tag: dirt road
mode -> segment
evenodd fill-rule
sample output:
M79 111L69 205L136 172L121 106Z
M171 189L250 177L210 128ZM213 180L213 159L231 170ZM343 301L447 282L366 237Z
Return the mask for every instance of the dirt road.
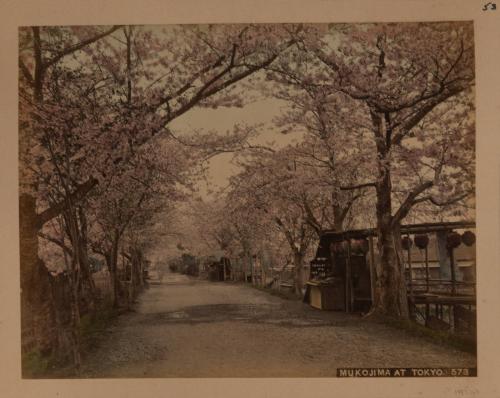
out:
M335 376L337 367L406 367L475 366L475 359L473 355L427 342L390 327L341 313L316 310L302 303L282 299L241 284L201 281L175 274L167 274L161 284L154 284L141 296L135 312L122 315L103 340L100 349L85 360L82 377L310 377Z

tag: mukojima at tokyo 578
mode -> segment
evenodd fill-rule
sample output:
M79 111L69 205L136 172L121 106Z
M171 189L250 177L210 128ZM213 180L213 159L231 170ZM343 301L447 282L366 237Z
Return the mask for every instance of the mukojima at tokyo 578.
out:
M475 112L474 31L472 21L412 23L256 24L133 26L28 26L19 28L19 171L22 368L23 378L181 377L476 377Z

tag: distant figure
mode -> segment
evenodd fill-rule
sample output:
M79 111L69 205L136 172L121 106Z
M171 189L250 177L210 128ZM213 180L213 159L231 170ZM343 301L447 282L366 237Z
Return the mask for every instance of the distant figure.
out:
M159 281L161 284L163 279L164 274L163 270L161 267L158 271L157 275L158 273L158 277Z

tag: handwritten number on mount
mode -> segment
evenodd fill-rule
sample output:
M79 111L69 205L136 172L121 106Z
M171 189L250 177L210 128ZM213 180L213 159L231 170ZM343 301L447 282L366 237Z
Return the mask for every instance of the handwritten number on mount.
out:
M496 3L489 2L484 5L482 10L485 11L491 10L490 11L496 10Z

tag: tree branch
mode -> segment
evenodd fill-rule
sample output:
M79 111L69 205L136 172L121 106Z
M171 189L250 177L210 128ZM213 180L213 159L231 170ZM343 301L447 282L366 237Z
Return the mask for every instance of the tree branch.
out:
M367 182L369 183L365 183L349 186L339 186L340 190L352 190L369 187L376 187L376 183L374 182Z
M472 194L473 193L472 191L468 191L457 196L449 199L445 201L439 201L432 197L432 195L420 198L414 201L414 204L421 203L427 201L428 201L434 205L440 207L448 206L449 205L454 204L466 198Z
M34 80L29 70L20 57L19 56L18 63L19 61L19 66L24 76L28 81L28 83L32 86L34 86Z
M49 235L39 231L38 236L57 245L60 247L68 254L72 257L73 257L73 251L64 244L64 242Z
M312 211L312 210L306 200L303 200L304 208L306 212L307 218L307 223L314 229L318 236L318 238L321 234L322 230L320 223L317 220Z
M446 91L430 100L427 104L424 105L400 126L398 127L397 132L392 139L392 144L399 145L404 137L406 136L411 129L415 126L428 114L437 106L443 102L466 89L468 86L457 86Z
M78 186L74 192L67 198L51 206L45 210L37 216L37 223L40 228L47 222L57 216L66 209L68 201L67 199L71 199L71 202L75 203L80 200L86 195L98 184L98 180L92 177L84 183Z
M343 208L341 213L340 215L342 222L344 221L347 216L347 215L354 204L357 200L363 196L361 193L356 195L355 195L351 198L350 199Z
M396 212L392 218L392 224L394 225L403 219L408 214L412 207L416 202L417 196L434 185L434 181L426 181L418 186L410 192L404 201Z
M49 60L45 61L43 65L44 68L48 68L56 63L65 56L77 51L88 45L93 43L98 40L112 33L122 27L124 25L116 25L104 32L82 41L72 46L70 46L64 49Z

